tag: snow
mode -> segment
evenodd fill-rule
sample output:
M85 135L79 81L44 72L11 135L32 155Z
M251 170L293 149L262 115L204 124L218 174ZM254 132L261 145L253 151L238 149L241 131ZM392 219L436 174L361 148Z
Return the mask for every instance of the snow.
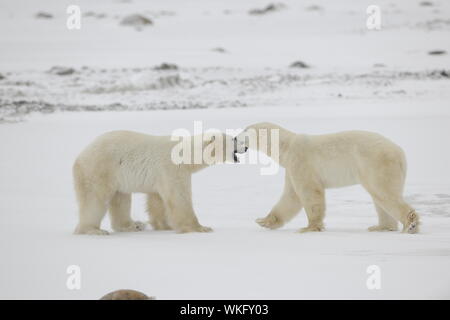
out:
M358 115L359 104L346 105L356 111L353 116L343 116L331 106L301 111L297 107L271 108L134 112L66 113L32 117L28 122L0 125L2 157L0 163L1 250L2 254L1 298L33 298L94 299L109 291L120 288L133 288L162 299L237 299L362 298L449 298L450 184L447 168L450 154L437 143L429 143L437 136L446 137L450 134L449 117L432 115L424 117L386 113L383 107L373 106L371 116ZM227 164L208 168L194 175L193 183L194 205L201 223L214 228L211 234L181 234L149 230L139 233L113 234L107 237L75 236L71 234L76 223L76 207L71 181L71 165L79 150L98 134L112 129L129 129L152 134L170 134L172 129L185 128L192 131L194 120L203 119L205 128L238 128L266 117L289 128L311 133L336 131L348 128L362 128L385 134L404 148L409 158L409 176L405 196L422 216L422 233L415 235L396 233L368 233L365 228L376 223L376 214L368 195L358 186L327 191L327 232L312 234L299 234L294 232L307 223L303 212L283 229L272 231L261 229L253 220L266 214L281 194L283 183L283 171L273 176L260 176L259 165L237 165ZM82 290L70 291L65 286L67 265L78 264L82 271ZM366 267L374 264L380 266L382 274L382 289L373 291L366 289ZM134 196L133 217L146 221L143 195ZM103 227L110 229L106 220Z
M418 1L379 1L384 21L380 32L365 29L365 4L355 0L302 2L282 1L287 7L264 15L248 15L249 10L267 6L267 1L151 1L77 1L83 12L94 12L83 18L81 31L68 31L65 26L66 7L74 1L40 1L32 4L22 0L5 0L0 3L0 73L6 77L0 81L0 299L97 299L110 291L122 288L139 290L158 299L396 299L449 299L450 295L450 189L448 138L450 134L449 78L439 73L449 69L450 55L428 56L431 50L450 50L448 39L450 3L436 0L431 7L421 7ZM421 234L369 233L366 228L376 223L376 214L368 194L358 186L327 191L326 232L301 234L294 232L307 224L304 212L280 230L264 230L253 221L267 214L283 192L283 170L272 176L260 176L260 165L228 164L207 168L193 176L194 207L201 223L214 229L212 234L179 234L148 229L139 233L115 233L105 237L72 235L78 218L70 168L79 151L96 136L108 130L128 129L156 135L170 135L173 130L183 128L193 131L193 122L203 121L203 128L238 129L259 121L272 121L297 132L317 134L356 129L380 132L404 148L408 159L408 176L405 197L421 216ZM140 30L119 25L122 18L131 14L144 14L155 23ZM68 290L66 268L71 265L81 266L82 290ZM367 267L378 264L381 271L381 290L367 289ZM134 195L132 213L135 219L146 221L143 195ZM73 74L61 76L47 72L56 65L75 69ZM153 67L164 62L177 64L180 70L158 71ZM312 66L308 69L292 69L287 66L298 59ZM50 12L55 18L35 19L37 12ZM322 10L306 10L312 4L320 6ZM110 229L107 218L102 228ZM212 50L224 47L225 53ZM374 68L377 62L386 67Z

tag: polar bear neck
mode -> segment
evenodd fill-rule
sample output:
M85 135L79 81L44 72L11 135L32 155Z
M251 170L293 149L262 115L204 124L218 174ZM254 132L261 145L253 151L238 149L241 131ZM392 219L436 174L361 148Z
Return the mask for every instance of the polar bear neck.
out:
M177 155L181 155L182 159L178 158L176 163L181 167L192 173L196 172L215 164L226 162L226 149L220 154L222 158L216 158L216 148L223 148L222 143L226 142L222 139L216 139L216 136L205 138L203 134L200 135L186 137L182 143L178 141L173 143L172 151L173 153L175 147L177 148L174 153ZM185 153L186 150L190 151Z
M295 133L288 130L280 126L270 123L260 123L250 126L245 130L252 129L256 130L257 134L257 145L256 149L270 157L284 167L286 162L290 145L296 135ZM272 130L278 130L278 157L271 153L273 152L275 146L272 145L272 138L277 137L272 135ZM263 130L264 134L267 134L267 145L263 145L261 140L260 142L261 134L260 136L261 131L259 130Z

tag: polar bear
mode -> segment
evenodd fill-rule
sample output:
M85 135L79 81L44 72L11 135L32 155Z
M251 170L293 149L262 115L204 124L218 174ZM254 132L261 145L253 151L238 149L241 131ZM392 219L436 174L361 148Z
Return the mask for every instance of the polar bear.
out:
M147 194L147 207L151 224L155 230L173 229L180 233L191 232L210 232L211 228L200 225L193 209L191 189L191 174L212 164L237 160L234 153L233 137L220 133L212 133L186 138L182 142L186 149L179 148L180 154L191 159L201 147L200 153L209 148L212 158L207 161L201 157L200 161L174 162L174 152L180 144L170 136L155 136L129 131L113 131L101 135L83 150L76 160L73 166L74 185L79 207L79 222L75 230L75 234L109 234L100 228L101 222L105 214L109 209L112 229L119 232L128 231L142 231L145 227L144 223L132 220L130 215L131 201L131 193L139 192ZM200 144L194 142L200 140Z
M406 160L403 150L391 141L376 133L361 131L348 131L331 134L319 135L296 134L272 123L258 123L248 127L241 133L235 137L235 153L244 153L248 147L265 153L275 159L272 149L278 151L276 159L285 170L285 182L284 191L281 198L266 217L257 219L257 223L266 228L276 229L288 222L304 207L308 218L308 226L298 232L320 231L324 230L325 202L325 189L360 184L366 189L373 199L378 216L378 225L370 227L368 231L392 231L397 230L397 220L403 224L403 232L418 233L419 217L412 207L405 202L402 195L406 176ZM274 129L278 129L277 140L266 133ZM261 131L268 137L266 147L261 142ZM273 143L278 143L279 149L273 148ZM251 136L255 141L252 147Z

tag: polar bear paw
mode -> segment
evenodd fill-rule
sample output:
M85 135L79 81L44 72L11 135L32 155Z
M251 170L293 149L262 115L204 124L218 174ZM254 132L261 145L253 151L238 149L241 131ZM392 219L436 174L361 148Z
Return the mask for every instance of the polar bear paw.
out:
M406 226L403 230L404 233L414 234L419 232L419 222L415 221Z
M77 231L76 229L75 234L79 234L94 235L109 235L109 233L108 231L97 228L93 228L87 229L77 228Z
M414 234L419 232L419 217L415 211L413 210L412 210L408 213L407 217L407 221L404 225L403 232L406 233Z
M185 226L178 228L177 229L177 233L182 233L199 232L204 233L208 232L212 232L213 230L212 228L200 225L196 226Z
M314 226L310 226L303 228L301 228L298 232L298 233L315 232L320 232L324 231L324 226L316 225L312 225Z
M197 232L211 232L214 230L210 227L202 226L200 226L197 228Z
M129 225L125 226L118 227L114 227L114 230L118 232L137 232L145 230L146 225L145 224L145 223L138 221L132 221Z
M160 220L154 220L156 219L149 221L149 223L153 228L155 230L170 230L172 229L168 224L166 221Z
M87 234L92 235L109 235L109 232L105 230L101 229L97 229L89 231L88 230Z
M368 231L373 232L382 232L397 231L398 229L398 227L394 226L389 226L375 225L368 228Z
M269 214L269 215L264 218L262 218L256 219L256 222L261 226L265 228L272 229L276 229L281 227L285 224L277 217Z
M132 230L129 231L142 231L146 229L146 224L142 222L138 221L134 221L132 225Z

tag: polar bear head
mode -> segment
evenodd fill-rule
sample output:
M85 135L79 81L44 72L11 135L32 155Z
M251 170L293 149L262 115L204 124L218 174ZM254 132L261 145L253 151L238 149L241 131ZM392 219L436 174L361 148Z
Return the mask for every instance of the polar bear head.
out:
M270 157L274 160L278 162L280 153L282 149L287 152L286 147L289 143L289 140L293 133L275 124L268 122L261 122L249 126L240 133L234 138L234 151L235 155L244 153L249 149L255 150L263 153Z
M234 157L236 157L236 154L241 154L247 152L249 143L248 139L248 135L245 134L245 131L243 132L235 137L234 137L233 141L234 145Z
M251 125L246 128L234 138L234 152L240 154L245 153L249 148L257 150L267 149L271 149L266 147L269 145L274 145L279 143L278 139L278 135L274 135L271 133L276 133L282 128L279 126L272 123L266 122L262 122Z
M248 127L240 133L234 138L234 154L237 159L237 154L245 153L249 149L250 149L264 153L267 157L266 158L258 156L258 153L250 154L247 160L252 164L256 164L258 163L269 166L261 169L261 174L265 175L276 174L279 168L280 154L280 148L285 137L284 132L288 132L279 126L268 122L254 124ZM281 131L282 136L279 135Z
M235 163L239 162L239 161L235 153L235 141L233 137L224 133L220 132L206 132L203 136L203 154L205 162L212 164L213 163L221 163L230 162Z
M177 142L172 145L171 155L171 159L174 164L213 165L218 163L233 162L231 163L239 162L234 151L234 138L231 136L220 132L212 131L208 131L202 134L191 136L172 136L171 140Z

